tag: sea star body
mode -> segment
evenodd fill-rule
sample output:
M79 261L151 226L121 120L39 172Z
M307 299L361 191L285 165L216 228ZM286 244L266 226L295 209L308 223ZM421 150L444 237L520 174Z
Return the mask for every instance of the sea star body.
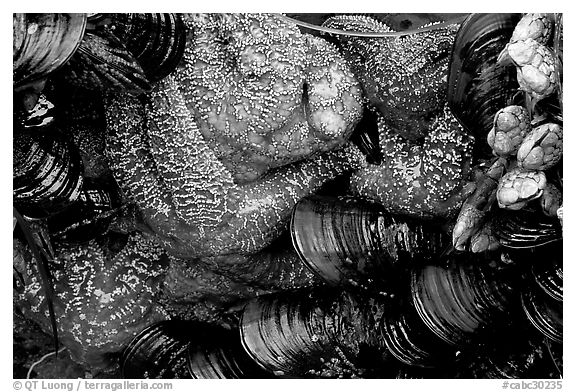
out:
M339 38L345 56L360 81L368 99L385 117L386 124L404 137L411 140L422 138L430 128L436 114L440 113L445 101L448 63L458 25L449 26L422 33L388 38L364 38L341 36ZM329 18L324 26L346 30L368 32L388 32L392 31L388 26L368 16L343 15Z
M186 104L197 120L198 128L211 149L237 183L252 181L264 175L269 169L282 166L305 158L316 152L325 152L343 145L362 115L361 88L345 61L334 46L323 39L299 33L298 27L272 15L262 14L193 14L183 16L189 31L182 67L176 75L179 88L184 94Z
M391 213L410 215L419 218L430 218L453 215L458 210L461 203L467 195L463 191L464 181L469 171L472 157L473 138L466 134L446 106L444 111L434 119L429 132L421 144L408 141L395 133L380 115L378 126L383 159L381 165L370 165L354 174L351 180L352 191L375 200L382 204Z
M120 186L140 209L145 220L160 241L173 255L184 258L234 253L250 253L260 250L285 229L290 211L296 202L339 174L362 167L365 161L359 150L350 145L338 150L273 170L261 179L237 186L229 172L205 141L188 109L175 77L169 76L158 85L149 96L149 102L143 104L137 99L126 96L111 98L107 104L107 122L110 134L107 140L107 151L114 174Z
M107 153L116 179L128 197L136 203L158 240L175 256L185 258L237 253L252 253L265 247L285 229L289 213L296 202L339 174L361 167L365 162L360 152L350 144L343 147L362 111L360 87L344 60L331 45L321 39L302 35L295 26L272 15L234 14L185 15L189 33L182 65L172 74L158 83L146 98L136 99L127 95L109 97L105 106L108 130Z
M168 314L156 303L168 259L162 249L139 234L131 235L120 251L116 253L109 247L95 241L85 244L58 249L52 271L56 296L54 303L59 340L69 351L73 359L92 368L105 368L110 365L109 356L113 353L119 353L126 344L147 325L167 318ZM22 255L22 259L17 261L15 256L15 269L19 271L23 284L21 292L17 294L15 302L27 317L37 322L47 331L51 330L41 282L33 260L24 246L15 242L15 254Z

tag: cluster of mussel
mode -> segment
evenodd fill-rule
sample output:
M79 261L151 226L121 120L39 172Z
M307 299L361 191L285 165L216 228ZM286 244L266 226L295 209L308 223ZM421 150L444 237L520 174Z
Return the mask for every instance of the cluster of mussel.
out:
M291 233L294 244L303 262L325 280L325 286L263 295L248 301L239 313L238 326L223 328L176 320L165 321L149 327L136 337L124 351L121 363L124 377L235 378L308 377L391 378L556 378L561 376L562 330L562 248L545 246L510 253L505 261L498 252L480 254L445 254L451 238L437 227L392 216L375 204L355 198L309 197L298 203L291 218Z
M104 136L96 133L103 118L93 118L95 101L88 99L70 105L68 94L83 89L90 91L130 91L135 93L150 90L150 83L164 77L174 69L184 50L185 29L179 17L168 14L14 14L14 70L13 74L14 94L14 206L22 215L32 219L45 219L50 233L54 238L72 242L83 242L104 233L121 204L120 192L104 161ZM78 120L72 129L72 120Z
M319 287L277 292L248 300L237 313L237 322L228 327L185 320L167 320L147 327L125 347L120 362L123 378L265 378L274 377L435 378L557 378L562 376L562 229L557 217L558 207L541 209L539 196L561 194L561 157L550 166L537 168L555 188L519 186L518 193L533 192L522 200L521 210L500 208L495 204L505 171L516 173L510 154L492 157L497 133L501 109L513 105L522 109L506 109L505 114L528 119L527 128L546 127L547 133L532 144L540 144L561 122L561 89L556 88L535 102L518 92L518 81L513 68L497 61L523 18L521 14L473 15L464 20L456 37L450 65L447 96L451 111L478 141L473 155L479 164L473 174L474 190L464 203L456 223L418 220L388 213L380 205L361 198L317 196L303 198L292 211L289 234L302 263L323 281ZM178 15L166 14L26 15L14 15L14 49L15 130L14 141L14 206L25 231L33 231L32 240L37 245L45 232L55 241L84 242L108 231L118 215L127 216L121 193L105 164L99 165L93 156L102 156L103 136L91 135L89 146L70 142L71 138L82 139L82 134L61 128L54 118L70 116L85 121L88 132L96 119L89 116L90 110L67 102L56 94L51 97L50 82L81 88L141 92L173 70L184 52L184 28ZM561 18L542 15L552 33L540 44L553 46L556 57L561 36ZM29 56L45 47L46 42L66 42L60 52ZM529 115L515 113L524 109Z

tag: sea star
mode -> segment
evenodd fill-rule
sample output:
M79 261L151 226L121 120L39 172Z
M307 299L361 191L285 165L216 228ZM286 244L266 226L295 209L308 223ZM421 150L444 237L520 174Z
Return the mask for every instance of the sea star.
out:
M362 115L362 98L360 85L335 46L320 38L301 33L296 26L270 14L193 14L182 16L188 27L188 37L181 70L176 74L179 88L185 96L187 108L194 114L199 130L210 148L231 174L236 184L252 181L262 176L270 169L304 159L317 152L326 152L343 145Z
M364 38L339 36L339 40L346 58L360 81L369 101L381 111L388 126L404 137L413 140L423 137L435 119L435 115L442 111L446 96L447 69L458 25L449 25L432 31L389 38ZM392 31L388 26L368 16L343 15L332 17L323 24L328 27L363 32L388 32Z
M146 222L166 249L176 256L185 258L235 253L252 253L263 248L286 228L286 221L293 206L299 199L313 192L327 181L342 173L363 167L365 159L353 145L270 171L264 178L242 185L235 184L231 174L209 146L198 129L181 91L176 75L171 75L159 83L149 96L145 105L135 98L124 96L111 97L106 104L108 129L107 152L115 178L128 197L139 207Z
M380 165L370 165L354 174L351 180L352 191L375 200L382 204L391 213L405 214L420 218L446 217L456 213L467 194L466 178L470 168L472 157L473 138L467 135L446 106L443 112L434 119L429 132L421 145L404 139L389 128L383 117L379 116L378 127L383 158Z
M141 329L150 324L168 318L167 314L156 302L168 260L167 256L160 247L139 234L129 236L127 242L117 254L108 245L94 241L85 244L58 248L51 270L53 275L55 297L54 304L59 340L66 347L75 361L96 369L109 367L109 354L119 352ZM23 245L15 242L15 262L14 266L22 280L23 285L15 297L15 304L29 318L37 322L47 331L51 330L41 282L31 255Z

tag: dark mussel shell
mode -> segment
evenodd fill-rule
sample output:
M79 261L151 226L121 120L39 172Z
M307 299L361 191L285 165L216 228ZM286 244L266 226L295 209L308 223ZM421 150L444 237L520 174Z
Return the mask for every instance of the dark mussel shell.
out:
M45 218L64 209L79 198L83 181L83 165L77 148L60 134L52 129L39 133L15 132L13 142L13 198L16 208L24 215L30 218Z
M558 343L562 343L563 335L563 303L560 301L556 301L544 295L526 289L522 294L522 307L528 319L537 330L541 332L544 336L553 341Z
M262 378L271 377L255 364L243 349L239 337L238 330L231 330L215 325L197 322L177 320L167 320L149 326L134 338L123 351L120 364L123 378Z
M563 301L563 270L561 261L553 260L551 263L550 260L537 260L532 266L532 274L535 281L544 292L553 299L557 301Z
M122 378L189 378L187 367L186 353L189 342L194 333L194 323L179 321L162 321L146 328L131 341L123 351L120 363L121 365Z
M426 325L438 336L449 344L459 346L465 345L476 340L481 340L480 332L486 333L499 322L508 310L514 299L515 280L503 275L503 272L480 262L480 259L465 263L461 261L452 265L440 266L430 265L413 270L411 283L412 299L418 313Z
M515 67L497 64L497 58L508 42L516 25L521 18L521 14L471 14L462 24L456 38L449 67L447 99L451 111L463 126L480 141L484 141L493 125L494 116L498 110L511 104L514 97L518 91L518 86ZM476 147L481 155L487 157L491 156L491 151L487 143L477 143Z
M80 195L76 201L75 201L62 211L48 218L47 223L52 237L61 241L69 243L80 243L87 242L107 232L108 228L114 217L115 210L121 206L121 199L118 187L113 181L106 181L101 179L85 178Z
M506 247L515 249L530 248L541 246L562 240L562 227L558 219L545 216L541 211L533 211L525 210L513 211L499 210L493 220L493 232L500 244Z
M188 367L188 355L189 343L197 337L206 338L206 327L195 322L176 320L166 320L152 325L146 328L132 340L123 351L120 363L123 378L190 378Z
M86 90L104 91L115 91L128 92L134 95L138 95L150 90L151 86L139 63L126 48L123 43L105 26L100 29L94 30L86 33L76 53L59 73L66 83L72 86L82 88Z
M562 343L563 331L563 284L562 269L556 260L538 260L533 264L531 273L528 277L528 283L522 293L522 307L530 323L547 338L558 343Z
M52 14L14 13L13 18L13 82L15 88L21 87L29 83L47 76L67 62L76 51L84 35L86 24L86 14Z
M295 207L292 214L290 227L293 244L303 262L316 273L331 285L348 285L361 286L371 282L382 285L396 279L394 272L398 270L405 270L407 263L416 260L431 260L443 251L451 242L449 236L432 226L388 214L377 204L356 198L309 197L301 200Z
M380 374L385 373L389 356L381 337L377 330L377 325L385 307L369 299L361 299L345 292L301 292L257 297L249 302L244 309L240 321L241 337L245 349L254 360L267 371L280 376L309 377L357 377L374 369L379 369Z
M138 61L143 69L146 76L151 82L161 80L175 70L183 55L186 41L186 29L180 15L172 13L124 13L111 15L113 33L121 40Z
M213 339L195 340L190 342L188 350L188 369L192 378L197 379L240 379L247 378L251 379L270 378L274 376L267 372L257 365L243 348L238 331L234 330L217 329L218 333L213 335L218 339Z
M388 306L386 314L382 319L380 325L384 341L391 354L404 364L424 368L432 368L440 366L446 366L455 361L456 357L456 349L437 337L423 322L410 301L391 301L387 304Z

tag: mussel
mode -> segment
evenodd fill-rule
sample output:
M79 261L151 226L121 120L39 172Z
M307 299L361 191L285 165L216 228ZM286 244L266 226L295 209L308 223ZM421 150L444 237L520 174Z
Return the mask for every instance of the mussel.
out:
M402 363L419 368L436 368L453 364L456 359L457 348L448 344L433 333L423 322L409 298L390 300L386 315L381 320L380 327L384 341L391 354Z
M518 88L514 67L507 67L496 64L498 56L509 41L515 27L522 14L471 14L462 24L457 34L449 67L447 100L452 112L462 125L479 140L485 140L492 126L494 116L498 110L512 104ZM491 156L490 147L485 143L477 143L476 148L479 154L486 157Z
M121 13L110 15L112 31L125 45L142 67L147 78L152 82L161 80L175 69L183 55L186 38L186 31L185 26L179 14L167 13Z
M533 211L525 209L518 211L513 211L499 210L493 219L493 229L495 235L503 246L510 248L533 248L562 240L562 228L560 223L557 219L546 216L540 211Z
M438 228L431 225L388 214L378 204L357 198L310 197L301 200L295 207L292 214L290 230L294 246L303 262L327 282L332 285L381 286L396 281L395 273L401 273L411 263L417 263L433 260L451 244L449 236Z
M241 337L243 345L251 357L263 368L276 375L300 377L359 377L376 370L383 376L388 370L386 365L390 357L377 327L380 318L384 311L385 305L372 299L358 297L348 292L323 292L301 291L279 295L261 296L250 301L243 310L240 323Z
M186 359L186 353L192 333L191 331L193 326L183 322L177 323L164 321L149 326L134 338L122 352L121 369L123 378L188 378Z
M58 74L70 85L88 90L105 91L122 91L137 95L150 90L150 84L138 62L119 39L105 26L100 29L91 31L86 33L76 53Z
M79 197L65 209L47 219L48 227L53 238L70 243L79 243L89 241L106 232L114 216L115 211L121 204L120 194L117 185L113 182L100 179L84 178L83 185Z
M24 215L30 218L45 218L62 210L80 197L83 180L83 166L79 153L74 145L67 140L63 135L52 129L37 133L16 132L14 136L13 145L14 156L13 161L13 197L16 208Z
M548 257L548 259L535 261L531 269L531 273L528 277L528 283L522 292L522 306L527 318L535 328L547 338L556 343L562 343L563 333L563 275L561 261Z
M86 14L52 14L14 13L13 18L13 81L15 89L21 88L29 83L44 78L65 64L77 50L84 35L86 24Z
M472 263L458 262L454 259L451 264L442 266L429 265L422 268L413 270L411 279L412 299L418 313L424 322L436 335L449 344L459 346L465 345L475 340L479 340L491 330L498 326L503 320L510 308L514 308L516 280L499 270L477 260Z
M530 290L525 290L522 295L522 305L528 319L544 336L553 341L558 343L562 343L563 337L563 319L562 302L554 300L541 294Z
M168 320L151 325L145 329L129 343L122 353L121 365L122 377L127 378L266 378L272 376L257 366L242 348L237 330L226 329L221 327L197 322L177 320Z

